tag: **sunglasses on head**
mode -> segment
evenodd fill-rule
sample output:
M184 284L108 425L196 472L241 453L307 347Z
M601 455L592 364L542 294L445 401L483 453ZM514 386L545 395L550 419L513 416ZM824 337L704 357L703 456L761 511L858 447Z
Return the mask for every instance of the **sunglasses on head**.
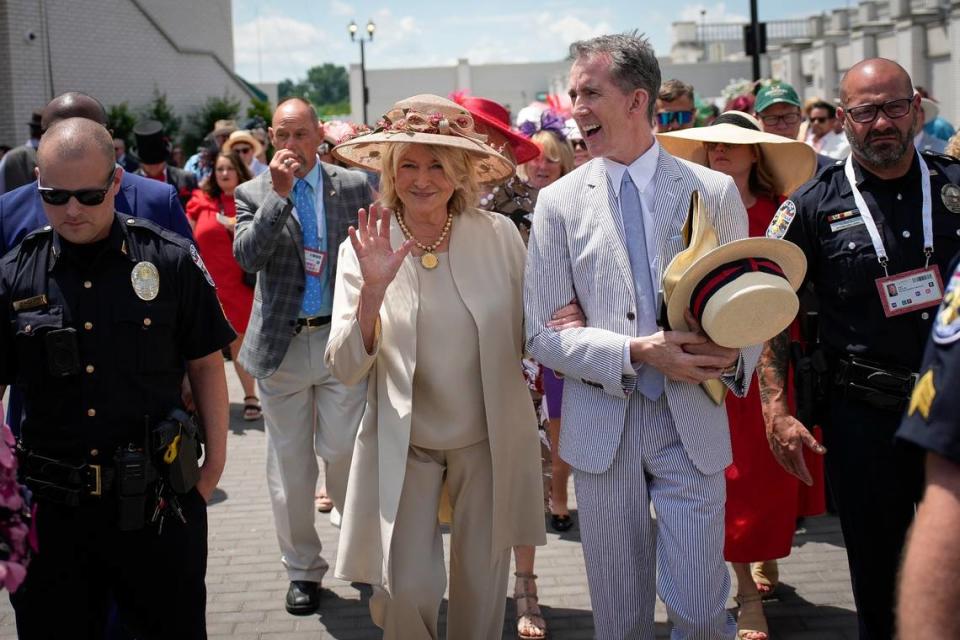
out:
M691 123L693 120L694 111L660 111L656 115L659 126L668 126L674 122L680 125L685 125Z
M862 105L846 109L845 113L856 123L865 124L873 122L880 115L878 114L882 111L888 119L897 119L909 114L913 102L913 98L894 99L881 104L870 104Z
M43 201L49 204L58 206L66 204L71 197L75 197L80 204L86 206L94 206L102 204L113 181L115 173L115 168L112 168L110 173L106 181L106 186L101 189L84 189L73 191L69 190L44 187L38 183L38 190Z

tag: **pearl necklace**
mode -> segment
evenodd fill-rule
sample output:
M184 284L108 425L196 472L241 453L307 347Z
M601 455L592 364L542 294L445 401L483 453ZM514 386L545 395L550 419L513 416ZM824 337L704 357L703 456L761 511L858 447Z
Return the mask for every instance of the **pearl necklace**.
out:
M412 233L406 225L403 214L398 211L397 220L398 224L407 239L412 239L418 248L424 252L420 259L421 265L428 270L432 270L438 266L439 261L435 253L438 246L444 241L452 226L453 214L448 211L446 220L440 235L435 242L430 245L425 245L418 240Z

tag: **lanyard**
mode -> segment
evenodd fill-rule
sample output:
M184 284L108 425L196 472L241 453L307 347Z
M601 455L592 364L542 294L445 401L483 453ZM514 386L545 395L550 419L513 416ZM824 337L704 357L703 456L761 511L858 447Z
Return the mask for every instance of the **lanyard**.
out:
M884 270L886 276L890 276L887 270L888 258L881 236L874 219L856 183L855 175L852 162L853 158L852 154L847 158L844 171L857 207L866 226L879 261ZM930 174L927 166L918 151L917 153L922 179L922 220L924 240L924 253L926 257L925 269L928 265L934 249L932 223L932 208Z

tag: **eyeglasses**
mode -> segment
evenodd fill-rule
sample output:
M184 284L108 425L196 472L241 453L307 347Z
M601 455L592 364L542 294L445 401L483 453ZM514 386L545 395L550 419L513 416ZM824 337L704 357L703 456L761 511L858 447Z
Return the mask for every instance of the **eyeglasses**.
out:
M801 117L800 113L796 112L782 115L772 115L760 116L760 118L765 125L769 127L777 126L781 122L786 125L795 125L800 121Z
M887 118L893 119L897 119L902 117L909 113L913 102L913 98L894 99L881 104L869 104L856 106L845 110L845 112L855 123L864 124L871 123L875 121L881 110Z
M584 140L571 140L571 144L574 151L582 150L585 151L587 150L587 146Z
M668 126L675 121L680 126L692 123L694 112L692 111L661 111L656 114L658 124L662 127Z
M38 190L43 201L49 204L57 206L65 205L71 197L75 197L80 204L86 206L94 206L102 204L113 181L116 169L112 169L106 181L106 186L101 189L84 189L73 191L62 189L58 189L40 186L38 181Z
M823 117L811 117L810 120L812 123L816 123L818 124L827 122L831 118Z
M252 147L246 146L247 147L234 146L233 149L236 152L240 154L245 154L249 153L253 151Z

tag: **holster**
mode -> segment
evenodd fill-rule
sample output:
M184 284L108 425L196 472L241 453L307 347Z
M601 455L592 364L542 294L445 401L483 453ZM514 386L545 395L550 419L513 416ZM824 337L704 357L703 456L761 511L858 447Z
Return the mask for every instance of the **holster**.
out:
M200 475L199 466L199 429L191 417L182 409L174 409L152 431L152 449L154 462L162 478L176 494L186 494L197 484Z

